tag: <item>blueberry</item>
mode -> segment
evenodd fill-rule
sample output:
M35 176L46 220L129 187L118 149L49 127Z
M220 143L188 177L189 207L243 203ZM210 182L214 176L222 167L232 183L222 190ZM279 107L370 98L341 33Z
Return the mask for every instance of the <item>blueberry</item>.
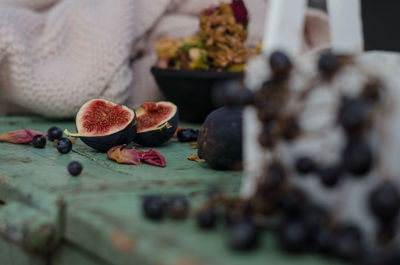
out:
M72 142L67 138L61 137L63 138L58 139L56 143L56 147L58 151L62 154L66 154L70 152L72 149Z
M358 241L362 241L363 237L363 235L359 227L352 223L343 223L345 224L340 224L339 226L335 228L335 234L341 236L351 237L357 240Z
M342 126L347 133L353 134L359 131L363 126L365 122L368 110L367 105L365 102L359 99L344 97L339 112L339 121Z
M332 249L334 242L334 237L331 231L327 228L323 226L321 226L316 229L308 232L309 234L309 239L312 247L314 251L315 251L322 254L329 254L332 250Z
M332 53L331 52L327 52L323 54L322 54L318 62L318 68L321 73L325 75L331 75L335 73L339 68L339 64L338 57Z
M46 144L46 138L42 135L35 135L32 140L32 145L36 148L44 148Z
M254 223L250 221L240 221L242 222L237 222L233 224L227 228L227 235L228 243L231 248L235 250L241 250L241 251L254 249L258 245L259 239L259 233L258 229Z
M288 56L284 53L280 51L276 51L271 54L269 60L269 64L271 68L274 77L283 77L287 75L290 71L292 68L292 64Z
M143 212L146 217L150 219L157 220L161 219L164 215L165 209L165 202L161 196L155 195L151 195L153 196L147 196L143 198L142 205Z
M63 133L63 131L58 127L54 127L54 126L50 128L49 128L47 132L48 136L48 138L50 141L54 141L56 139L60 139L62 137Z
M333 246L333 251L335 255L344 260L349 261L354 261L358 259L362 253L363 250L362 243L360 240L353 236L344 234L340 234L335 237L335 238Z
M69 163L68 168L69 173L73 176L78 176L81 172L83 168L82 164L80 162L76 161L73 161Z
M324 226L328 220L328 214L326 210L322 207L318 205L313 204L308 206L307 206L303 213L302 214L302 220L307 229L308 233L313 233L317 230Z
M279 205L281 209L285 212L285 214L292 217L296 217L300 215L303 211L305 207L305 197L303 193L298 190L290 190L283 194L279 201Z
M200 228L211 229L209 228L214 228L216 224L217 216L215 209L211 209L203 209L202 212L201 210L197 216L197 224Z
M369 207L373 215L380 221L384 223L390 223L398 216L400 208L400 195L398 190L394 184L389 183L381 184L374 189L369 196Z
M166 203L167 211L168 216L169 216L176 219L181 219L186 218L187 215L189 211L189 203L186 197L182 195L176 195L168 198Z
M273 161L268 168L268 169L265 176L264 177L265 179L263 185L265 193L266 192L268 192L273 191L282 187L286 180L286 174L282 166L279 162L275 161Z
M356 176L361 176L367 174L371 169L373 165L373 155L370 146L365 143L350 143L345 149L343 153L343 164L345 169L350 173Z
M298 157L295 163L295 167L298 173L301 174L307 174L311 173L315 170L316 166L314 162L311 158L304 156Z
M297 221L287 221L282 224L278 232L278 239L280 247L284 250L290 252L296 253L304 251L307 244L307 232L305 226L301 222Z
M341 165L329 165L331 166L326 166L319 169L319 174L321 182L323 185L329 188L331 188L337 185L340 179L342 173L342 169Z
M192 142L197 141L198 133L199 132L192 129L185 129L183 130L179 130L177 134L177 137L180 142Z

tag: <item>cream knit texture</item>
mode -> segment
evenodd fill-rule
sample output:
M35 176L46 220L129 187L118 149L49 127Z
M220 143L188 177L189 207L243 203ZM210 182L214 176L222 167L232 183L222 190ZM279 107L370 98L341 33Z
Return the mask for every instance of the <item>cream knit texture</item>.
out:
M132 75L129 63L129 57L133 41L135 37L134 8L135 0L69 0L65 1L49 0L0 0L0 110L6 111L32 113L56 118L73 117L81 105L87 100L99 97L108 99L118 103L126 102L130 94Z
M198 30L198 17L202 9L212 4L217 5L222 0L0 0L0 114L34 114L58 118L73 118L81 105L88 100L95 98L103 98L134 108L146 101L155 101L163 98L150 72L151 66L155 64L157 59L154 49L154 42L160 38L167 36L178 38L194 33ZM328 20L321 12L313 11L307 17L303 50L307 51L326 46L329 41ZM248 43L253 45L262 38L265 16L268 5L268 0L245 0L250 14L249 34Z

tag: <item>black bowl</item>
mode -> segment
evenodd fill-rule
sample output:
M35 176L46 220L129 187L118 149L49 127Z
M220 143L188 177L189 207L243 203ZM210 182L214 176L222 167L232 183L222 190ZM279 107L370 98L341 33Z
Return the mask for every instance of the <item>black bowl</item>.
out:
M210 112L217 108L212 99L212 90L217 83L243 77L243 72L226 72L208 71L180 70L164 69L157 67L152 67L151 71L159 88L167 99L178 106L180 120L181 119L188 122L202 123Z

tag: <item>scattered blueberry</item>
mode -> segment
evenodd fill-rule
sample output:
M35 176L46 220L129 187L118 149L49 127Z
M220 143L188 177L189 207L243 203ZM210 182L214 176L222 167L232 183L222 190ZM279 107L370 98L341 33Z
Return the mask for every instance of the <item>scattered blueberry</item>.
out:
M217 216L216 210L212 208L208 208L200 211L197 216L197 224L200 228L209 229L214 228L216 224Z
M285 183L286 179L286 174L282 166L279 162L274 161L269 166L265 176L264 177L265 179L264 184L265 192L268 192L273 191L279 188Z
M82 171L83 167L81 163L77 161L73 161L69 163L68 168L69 173L73 176L77 176L80 175L81 171Z
M287 221L282 224L278 232L278 239L280 247L284 250L289 252L296 253L304 251L307 245L307 233L306 229L302 223L298 221Z
M311 173L315 170L316 166L314 162L311 158L304 156L302 156L298 158L295 163L295 167L298 173L303 175Z
M323 254L327 254L331 253L334 242L334 237L331 231L327 228L323 226L320 226L320 227L312 231L308 231L309 235L309 239L311 244L312 249L317 252Z
M337 185L340 179L342 173L342 169L341 165L332 165L330 166L326 166L319 169L319 174L321 182L323 185L329 188L331 188Z
M50 128L49 127L47 134L49 135L47 135L49 140L52 141L57 140L55 139L60 139L62 137L63 133L63 131L58 127L54 127L54 126Z
M318 68L321 73L328 76L334 74L339 68L339 64L338 57L332 53L331 52L327 52L323 54L322 54L318 62Z
M361 241L355 237L351 235L347 235L343 233L342 234L336 235L333 246L333 251L335 255L344 260L349 261L354 261L358 259L362 253L363 250Z
M176 195L168 198L166 203L167 211L168 216L169 216L176 219L181 219L186 218L187 215L189 211L189 203L186 197L182 195Z
M259 233L258 229L254 223L250 221L242 221L233 224L227 228L227 237L229 246L233 249L237 250L241 250L241 251L254 249L258 245L259 237Z
M368 109L366 103L359 99L346 97L342 99L342 104L339 111L339 121L342 126L347 133L352 134L360 130L363 126L366 119Z
M274 77L282 77L288 74L292 68L292 64L288 56L284 53L280 51L277 51L272 53L269 59L269 63Z
M177 137L180 142L192 142L197 141L198 133L199 132L192 129L182 129L184 130L179 130L177 134Z
M56 143L56 147L58 151L62 154L66 154L70 152L72 149L72 142L67 138L61 137L63 138L58 139Z
M286 191L281 197L279 201L279 205L286 215L293 217L296 217L300 215L303 211L305 207L305 197L303 193L298 190L294 189L292 190Z
M350 173L357 176L361 176L367 174L371 169L373 165L373 155L370 146L365 143L353 143L348 145L345 149L343 153L343 164L345 169Z
M318 205L312 204L307 206L302 214L302 221L306 227L309 233L313 233L317 230L324 226L327 222L329 217L327 211L322 207Z
M399 192L395 186L395 185L388 183L384 183L376 187L371 193L369 197L369 206L371 211L376 218L380 221L384 223L390 223L398 216L400 208L400 196Z
M143 198L142 207L145 216L150 219L157 220L161 219L164 215L165 209L165 202L161 196L155 195L151 195L153 196L147 196Z
M46 144L46 138L42 135L35 135L32 140L32 145L36 148L44 148Z

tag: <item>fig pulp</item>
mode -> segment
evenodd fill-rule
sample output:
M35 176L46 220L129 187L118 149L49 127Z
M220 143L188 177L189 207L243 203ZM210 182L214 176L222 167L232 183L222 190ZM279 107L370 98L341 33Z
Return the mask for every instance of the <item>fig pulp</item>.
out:
M241 169L242 163L242 108L228 108L224 107L216 110L209 114L202 126L199 132L198 141L198 156L203 159L213 168L223 170L236 170Z
M178 126L178 115L177 106L170 102L161 101L163 102L147 102L141 105L136 111L138 123L138 128L136 136L134 142L144 146L158 146L168 141L174 134Z
M111 148L119 145L131 143L135 137L137 128L137 122L135 112L125 106L121 106L103 99L93 99L84 104L77 113L76 118L76 125L77 133L71 133L66 130L65 133L67 136L78 137L87 145L101 152L106 152Z

